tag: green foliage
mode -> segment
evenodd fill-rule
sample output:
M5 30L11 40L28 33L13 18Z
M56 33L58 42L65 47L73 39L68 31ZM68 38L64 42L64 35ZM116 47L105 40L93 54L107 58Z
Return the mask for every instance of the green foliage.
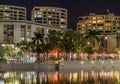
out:
M120 48L117 48L113 51L116 53L119 55L120 55Z
M14 48L11 46L5 46L5 54L8 58L12 58L14 54L15 56L16 53L15 48Z
M5 54L5 50L3 46L1 44L0 47L0 57L3 58Z
M87 41L88 44L86 46L84 50L87 54L88 52L88 59L92 58L90 56L90 54L93 54L94 53L95 41L99 42L100 40L98 36L99 34L99 32L94 30L89 30L86 35L85 37Z
M40 53L42 52L42 46L41 46L44 41L42 40L44 40L43 35L43 34L39 32L35 32L37 33L34 33L34 38L33 36L31 44L32 50L33 52Z
M64 32L53 30L49 30L48 34L48 38L47 39L51 50L57 49L61 49L62 45L63 33Z
M4 58L0 58L0 63L6 63L8 61Z
M75 32L73 30L69 30L64 33L63 41L63 45L65 52L69 53L70 52L75 52L76 51L75 44L76 40L75 42L76 38L75 37Z
M91 29L87 34L87 35L80 34L79 32L72 30L68 30L64 32L55 30L49 30L48 33L47 37L44 40L43 35L43 34L39 32L35 33L34 32L34 37L33 37L31 42L26 41L26 40L21 42L20 45L21 50L26 51L31 51L35 53L37 53L37 57L39 58L39 55L42 53L48 53L50 51L54 50L58 50L60 52L65 52L66 54L69 53L75 53L84 52L82 51L89 53L93 53L94 51L94 41L96 40L98 41L99 39L97 35L99 35L99 33L95 31L91 31ZM87 44L88 40L90 43L91 45L92 43L92 46Z
M85 38L86 38L89 43L90 41L91 47L94 47L95 41L96 39L98 43L100 40L101 39L97 36L100 35L98 31L93 30L89 30L86 35Z
M24 52L30 51L31 49L31 43L29 41L25 40L23 40L23 42L22 40L20 44L18 44L18 47Z
M39 62L40 58L39 56L41 55L39 54L43 52L42 48L43 49L44 38L42 33L38 32L36 32L35 34L34 32L34 37L32 39L31 46L30 44L32 51L32 52L37 53L37 62Z

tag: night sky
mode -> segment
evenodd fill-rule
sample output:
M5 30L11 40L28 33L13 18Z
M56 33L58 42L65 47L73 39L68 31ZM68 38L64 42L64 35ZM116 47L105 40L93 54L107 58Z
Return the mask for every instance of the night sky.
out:
M5 5L11 5L22 6L27 8L27 20L30 20L31 12L32 8L35 6L48 6L59 7L66 8L68 11L68 28L76 28L76 22L78 21L78 17L80 16L87 15L90 13L94 13L92 12L99 14L107 14L106 10L109 9L111 13L112 12L113 12L117 15L120 15L120 0L0 0L0 4Z

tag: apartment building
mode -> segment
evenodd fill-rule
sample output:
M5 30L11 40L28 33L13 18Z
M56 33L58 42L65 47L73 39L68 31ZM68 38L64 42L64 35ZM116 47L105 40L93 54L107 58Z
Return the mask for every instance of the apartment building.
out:
M114 49L120 47L120 16L116 15L113 13L109 13L105 15L100 15L93 13L88 14L90 15L84 16L79 17L79 21L77 23L77 29L79 32L84 34L85 33L89 30L95 30L100 32L103 42L102 40L103 43L101 43L105 46L101 48L104 48L104 51L109 52L113 52Z
M59 28L55 28L57 27L50 26L43 24L38 23L30 21L20 20L21 21L15 20L17 21L13 20L9 21L11 20L7 21L0 21L0 43L5 44L15 44L19 43L23 40L27 39L29 42L33 36L34 38L34 32L38 32L38 31L42 33L43 33L44 37L46 37L48 33L49 30L62 30Z
M56 14L58 15L54 17L58 17L57 20L57 22L58 24L54 24L57 26L41 23L42 22L38 22L36 21L40 21L35 19L35 21L33 17L33 21L30 21L26 20L26 9L27 8L18 6L6 5L0 5L0 43L5 44L17 44L21 42L22 40L27 39L29 42L33 36L34 38L34 32L36 32L40 31L44 35L43 37L44 39L47 35L49 30L58 30L62 31L62 30L66 29L67 22L64 23L66 24L61 25L63 24L61 23L65 21L62 21L59 24L59 22L59 20L63 20L68 21L66 20L67 16L62 18L63 17L59 14L63 14L67 15L68 14L62 12L66 12L66 9L65 9L59 13ZM37 11L37 14L32 15L37 18L40 16ZM56 8L55 11L57 11L58 12L60 10L62 9ZM57 25L65 26L64 27L60 27ZM36 10L37 7L33 8ZM52 14L51 17L53 17ZM47 9L46 11L48 12ZM56 21L56 18L55 19Z
M0 20L26 20L26 8L24 7L17 6L7 5L0 5Z
M49 25L60 28L66 29L67 27L67 10L65 8L51 7L47 7L35 6L32 11L31 20L35 22L41 23Z

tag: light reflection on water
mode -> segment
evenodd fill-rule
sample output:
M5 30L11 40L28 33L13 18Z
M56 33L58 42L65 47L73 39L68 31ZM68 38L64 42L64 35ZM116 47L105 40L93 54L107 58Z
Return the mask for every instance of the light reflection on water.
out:
M26 71L22 72L17 72L19 71L15 72L16 71L12 72L0 72L0 84L120 84L120 71L110 70L112 71L105 71L103 70L98 72L96 71L85 71L81 70L80 72L57 72L59 71L53 72L38 72L32 71L24 72Z

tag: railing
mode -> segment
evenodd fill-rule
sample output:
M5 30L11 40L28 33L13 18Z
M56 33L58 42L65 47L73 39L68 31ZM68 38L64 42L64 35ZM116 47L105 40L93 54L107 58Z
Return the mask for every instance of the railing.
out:
M36 60L32 60L24 59L21 60L14 59L10 60L7 60L7 62L8 64L13 63L35 63Z
M27 63L35 63L37 61L35 60L26 59L18 60L13 59L11 60L7 60L7 63L10 64L14 63L18 64ZM49 64L58 64L60 62L57 60L49 60L47 61L41 61L38 63Z

